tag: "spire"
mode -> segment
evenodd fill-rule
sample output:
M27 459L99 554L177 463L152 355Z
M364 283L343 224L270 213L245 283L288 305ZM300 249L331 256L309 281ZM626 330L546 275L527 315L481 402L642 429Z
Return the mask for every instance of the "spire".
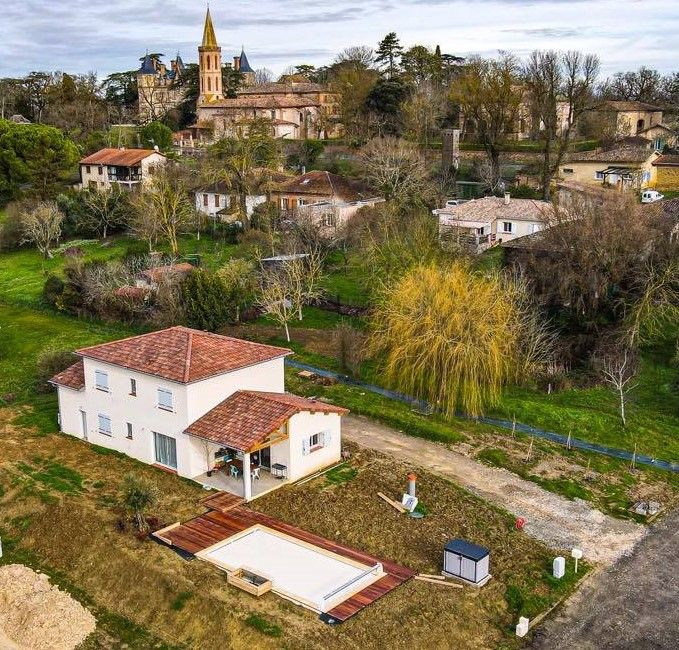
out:
M147 50L145 57L143 58L143 62L141 67L138 72L138 74L155 74L156 70L151 56L149 55Z
M202 44L202 47L218 47L218 45L211 17L209 6L208 7L205 22Z
M239 70L243 73L250 73L254 71L249 63L245 52L243 47L240 56L240 65Z

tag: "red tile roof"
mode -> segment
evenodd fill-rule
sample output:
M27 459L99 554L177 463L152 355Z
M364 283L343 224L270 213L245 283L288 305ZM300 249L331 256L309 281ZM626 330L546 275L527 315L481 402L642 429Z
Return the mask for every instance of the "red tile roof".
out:
M50 379L50 382L60 386L68 387L77 390L81 390L85 387L84 364L82 359Z
M78 350L80 355L181 383L193 382L292 354L291 350L247 341L179 326Z
M311 171L294 178L279 186L275 193L280 194L307 194L335 199L340 199L346 201L353 201L375 197L377 195L368 186L361 182L325 171Z
M158 152L152 149L129 149L105 148L81 160L80 164L104 165L121 166L126 167L138 165L142 160Z
M669 154L665 154L656 159L652 164L654 166L679 166L679 155Z
M275 393L252 391L238 391L229 397L193 423L186 429L185 433L218 443L225 446L247 452L265 440L276 431L295 414L305 411L347 415L348 409L286 393Z

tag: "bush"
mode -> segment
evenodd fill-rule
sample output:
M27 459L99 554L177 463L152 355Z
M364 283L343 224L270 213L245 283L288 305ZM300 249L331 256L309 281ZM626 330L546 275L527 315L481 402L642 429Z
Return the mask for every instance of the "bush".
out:
M194 328L213 332L236 320L237 305L235 301L236 297L231 287L227 287L223 280L215 273L201 269L195 269L183 282L181 286L181 302L183 307L187 325Z
M28 208L28 202L23 202L19 203L12 203L7 206L4 220L0 224L0 251L5 251L14 250L20 247L23 239L23 235L21 225L21 214L23 210Z
M45 283L43 289L43 300L52 306L55 306L59 297L63 294L65 283L57 276L53 274L50 274Z
M366 339L364 334L344 322L342 322L335 327L333 335L333 340L336 358L341 369L345 372L353 377L359 377L361 364L365 357L364 351Z
M148 531L149 527L145 517L146 511L157 504L159 496L158 488L146 478L140 477L133 474L127 474L124 479L122 486L121 503L124 508L131 514L139 532L144 533Z
M48 392L50 389L50 385L46 383L55 375L61 372L76 362L78 358L70 351L64 350L46 349L38 356L37 363L37 383L36 390L39 392Z

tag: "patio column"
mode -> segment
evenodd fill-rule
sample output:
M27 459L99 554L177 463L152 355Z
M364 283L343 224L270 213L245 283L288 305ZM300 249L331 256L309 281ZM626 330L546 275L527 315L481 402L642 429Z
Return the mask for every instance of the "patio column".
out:
M251 482L250 459L250 453L243 453L243 473L244 495L245 500L248 501L252 499Z

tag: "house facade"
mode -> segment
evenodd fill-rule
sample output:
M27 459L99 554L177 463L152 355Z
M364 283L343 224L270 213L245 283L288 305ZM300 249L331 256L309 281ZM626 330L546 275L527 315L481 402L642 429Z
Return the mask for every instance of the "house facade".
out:
M473 252L481 252L497 244L538 232L550 226L554 216L554 210L551 202L511 198L509 193L502 197L485 197L464 202L460 204L432 211L439 220L439 235L443 242L469 249Z
M167 160L164 155L155 150L147 149L105 148L80 160L80 189L107 190L116 185L127 190L132 190L149 181L156 168L165 164Z
M674 191L679 190L679 155L662 155L653 161L652 165L656 172L656 178L655 187L660 190L666 190Z
M232 212L237 212L238 202L238 197L233 195L233 191L223 183L218 182L198 189L194 192L194 200L196 210L214 219L226 217ZM255 208L262 203L266 202L267 198L265 194L246 196L246 208L247 216L251 217Z
M181 327L173 328L78 350L79 361L50 380L57 388L61 432L125 454L140 461L242 496L246 500L340 460L341 418L346 409L284 393L284 359L291 351Z
M620 146L609 150L600 150L571 154L560 168L560 177L565 181L592 185L609 186L622 190L638 190L655 187L657 174L657 169L653 164L661 155L656 150L643 147Z

